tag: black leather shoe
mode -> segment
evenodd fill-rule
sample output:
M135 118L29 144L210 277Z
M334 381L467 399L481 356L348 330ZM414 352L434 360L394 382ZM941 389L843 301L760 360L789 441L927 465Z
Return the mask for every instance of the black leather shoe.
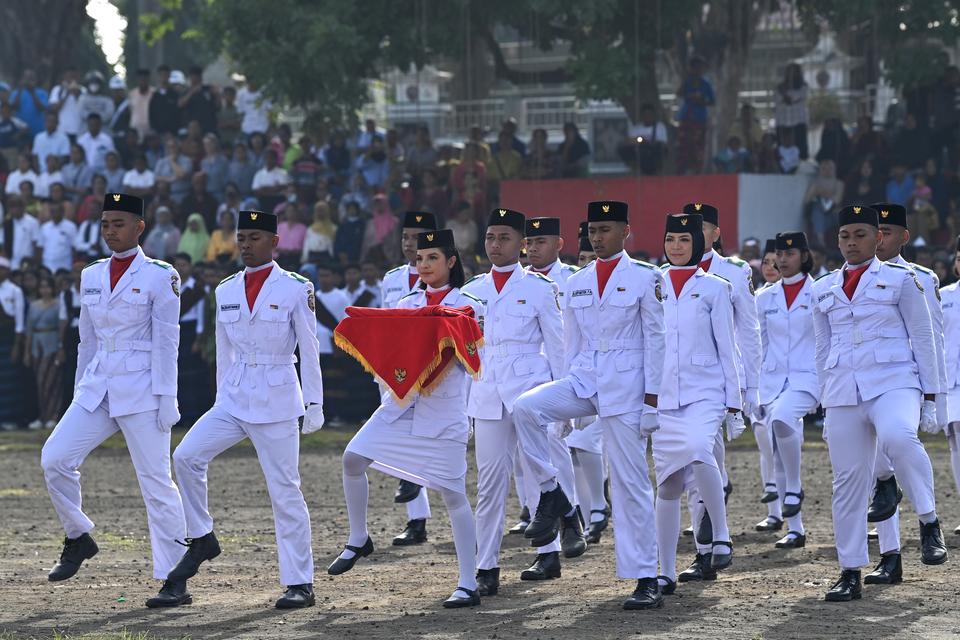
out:
M538 581L552 579L561 577L561 566L559 556L559 552L548 552L550 553L538 554L533 564L521 573L520 579L526 581Z
M773 516L768 516L766 519L755 525L755 530L759 532L767 532L780 531L783 527L784 523L782 519L777 518Z
M338 556L328 567L328 575L340 575L352 569L359 558L369 556L374 550L374 546L370 537L368 537L365 543L360 547L345 545L345 549L353 552L354 556L349 559L345 559Z
M726 569L732 564L733 550L732 542L728 541L715 541L713 544L713 551L710 563L710 568L716 572ZM726 545L731 550L727 553L718 553L716 550L718 545Z
M467 594L469 597L465 598L457 596L452 596L443 602L443 608L460 608L477 606L481 604L480 596L476 590L472 590L461 587L458 587L457 590Z
M760 498L760 502L766 504L774 501L778 499L778 494L776 484L772 483L768 483L764 485L764 492Z
M523 534L530 522L530 515L528 507L524 506L521 512L519 521L512 527L508 531L509 534Z
M278 609L290 609L311 607L315 605L315 597L312 584L289 585L283 596L276 601L275 606Z
M65 580L75 575L79 569L83 561L92 558L98 553L99 548L89 533L85 533L74 539L65 538L62 552L59 561L52 569L48 575L48 580L52 582Z
M176 581L168 579L164 582L157 596L151 598L146 601L145 606L149 608L156 608L175 607L192 603L192 596L186 589L186 580L180 580Z
M624 610L637 610L652 609L661 607L663 603L663 597L661 593L657 578L642 578L638 580L636 589L628 599L622 605Z
M602 532L609 526L609 516L601 510L595 510L590 513L603 513L604 515L603 519L595 522L592 521L588 526L586 535L586 539L589 544L596 544L600 542L602 536Z
M795 516L801 511L804 498L804 491L801 489L799 493L791 492L785 492L785 497L790 496L798 498L800 500L795 504L782 503L781 509L783 518L790 518Z
M842 571L838 580L825 595L825 600L832 602L843 602L860 599L862 594L861 573L859 570L848 570Z
M938 519L933 522L928 524L920 523L921 543L921 560L923 564L932 565L937 565L945 563L948 556L947 551Z
M894 584L902 582L902 562L900 553L891 553L882 555L878 564L874 571L866 575L863 580L864 584Z
M200 565L205 561L213 559L220 555L221 548L215 534L211 532L197 538L186 538L187 550L175 567L169 573L167 579L173 581L185 581L195 576L198 572Z
M732 482L728 477L728 481L724 488L724 499L726 505L734 490Z
M694 531L692 526L683 529L682 534L685 537L691 537L694 535Z
M708 553L702 554L698 552L689 568L679 574L678 578L678 582L703 581L717 580L717 572L711 568L712 553Z
M584 554L587 548L587 543L579 513L575 513L569 517L565 516L562 521L561 546L564 557L569 558L575 558Z
M888 480L877 480L875 486L871 502L868 508L867 517L868 522L880 522L888 519L894 515L902 498L902 492L899 487L895 476L891 476Z
M878 541L879 539L879 535L878 531L874 528L869 530L867 536L868 541Z
M422 544L427 541L426 523L426 519L415 519L407 522L406 527L402 533L393 538L392 544L395 546L406 546Z
M421 486L407 480L400 480L399 485L395 493L394 500L395 503L406 503L412 501L417 498L422 488Z
M559 531L561 518L570 512L573 508L562 489L559 485L551 491L541 493L536 513L530 524L524 532L524 537L531 540L531 546L544 546L555 539Z
M775 543L775 548L784 548L788 549L805 547L806 535L796 532L791 531L786 535Z
M703 515L699 524L697 527L695 539L698 544L703 545L708 545L712 543L713 539L713 533L712 522L708 513L704 507Z
M662 575L657 577L658 584L662 595L672 595L675 593L677 585L676 581Z
M500 568L493 568L491 569L480 569L477 571L476 578L478 585L477 591L480 596L493 596L497 595L499 587L499 580Z

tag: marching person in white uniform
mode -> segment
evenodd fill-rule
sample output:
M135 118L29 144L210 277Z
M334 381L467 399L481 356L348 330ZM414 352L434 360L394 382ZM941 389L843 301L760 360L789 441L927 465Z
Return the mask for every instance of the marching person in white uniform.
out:
M941 307L939 279L934 272L919 265L907 262L901 255L902 248L910 242L910 234L907 228L907 213L904 207L895 203L877 203L870 206L879 213L880 242L877 249L877 258L882 261L897 264L913 270L924 291L931 322L939 375L939 383L936 400L938 421L927 426L934 432L946 429L947 413L946 402L947 374L944 356L943 312ZM902 581L902 568L899 512L898 507L902 494L897 482L895 473L902 470L897 468L890 456L882 448L878 448L875 469L876 484L872 501L867 514L868 522L876 522L881 559L875 570L864 577L864 584L895 584ZM929 494L933 495L933 484L928 487Z
M880 240L878 211L865 206L847 206L839 212L839 246L846 262L843 268L818 279L814 285L815 307L816 357L822 404L826 413L824 431L833 470L833 523L841 575L824 597L829 601L847 601L861 598L861 567L869 562L865 513L874 479L875 451L883 448L901 474L899 479L920 517L923 561L932 565L945 561L947 554L935 508L931 464L917 435L917 425L926 430L937 422L934 394L939 389L939 373L929 313L922 286L912 269L878 260L875 253Z
M630 258L624 251L624 243L630 232L627 204L622 202L602 201L588 204L589 236L598 259L569 277L563 301L565 352L565 376L524 393L514 405L514 419L519 429L545 428L550 424L597 414L610 464L613 511L618 522L614 532L617 573L620 578L638 580L635 591L623 605L625 609L648 609L662 606L663 599L657 584L657 547L654 535L653 494L646 463L647 438L656 428L656 406L664 355L663 309L661 303L663 280L658 268Z
M323 427L323 392L316 331L314 285L298 274L281 269L271 258L278 240L276 215L255 211L239 211L237 242L246 269L223 280L216 289L217 396L213 407L195 423L172 455L186 512L188 551L167 579L182 582L196 574L201 563L221 553L208 505L207 472L210 460L248 437L257 453L273 508L281 583L287 591L274 603L278 609L309 607L315 603L313 588L313 561L309 513L300 488L299 459L299 418L303 416L303 433L310 433ZM295 349L299 348L301 386L295 366Z
M379 470L440 492L449 514L459 566L459 582L452 595L442 604L446 609L480 605L475 577L476 531L472 509L466 494L466 451L470 428L466 412L468 377L462 365L455 361L453 371L428 395L416 395L408 405L400 406L387 389L382 395L382 403L347 446L343 456L343 486L350 526L349 539L344 549L328 568L329 575L340 575L352 569L359 558L369 556L375 549L367 529L368 484L367 469L372 465ZM421 284L396 304L399 309L413 309L440 304L451 307L471 306L478 318L482 320L483 306L476 298L462 291L464 273L452 234L448 229L419 233L416 265Z
M41 460L47 487L66 534L63 553L48 577L51 582L73 577L83 561L94 556L99 549L90 534L95 525L82 509L79 467L95 448L118 430L123 433L145 502L153 556L153 577L163 580L184 553L177 541L185 536L184 511L170 468L170 430L180 419L177 403L177 359L179 339L179 275L169 264L146 257L136 243L144 230L142 199L124 194L108 192L103 200L102 235L114 255L86 266L81 275L80 341L73 401L42 449ZM184 585L165 581L158 598L173 605L191 602ZM146 604L155 605L156 597Z
M803 494L801 483L801 452L803 441L803 417L818 407L820 390L815 362L816 340L813 322L813 281L809 276L813 263L806 236L803 232L778 233L775 240L776 255L782 279L758 292L757 301L763 347L763 360L760 384L760 404L759 417L766 422L773 441L777 499L782 517L788 521L788 533L774 545L779 548L801 548L805 546L806 534L800 513Z
M418 235L425 231L435 231L437 227L436 217L431 212L407 211L404 216L401 231L401 249L407 263L386 272L381 283L381 308L395 308L401 299L413 291L420 282L416 266ZM392 540L395 546L407 546L421 544L427 541L426 521L432 517L427 491L421 491L421 486L402 478L394 497L394 503L405 503L408 516L408 521L404 530Z
M947 434L951 457L952 469L956 486L960 493L960 283L955 282L940 289L944 324L944 348L947 376L945 390L947 396L946 403ZM957 237L953 269L956 276L960 277L960 237ZM960 535L960 525L954 529L954 534Z
M709 559L711 571L720 571L732 563L733 548L726 522L724 487L715 453L716 436L725 422L742 422L740 388L737 364L731 285L724 279L704 272L699 266L704 250L703 221L699 214L667 215L663 249L670 265L665 268L665 289L662 293L665 333L663 373L658 399L659 429L652 434L653 455L658 486L656 502L656 531L660 565L659 587L664 594L673 594L676 588L676 554L680 528L680 502L688 469L694 476L699 494L711 516L712 544ZM723 384L701 384L704 375ZM731 427L732 432L743 432L740 427Z

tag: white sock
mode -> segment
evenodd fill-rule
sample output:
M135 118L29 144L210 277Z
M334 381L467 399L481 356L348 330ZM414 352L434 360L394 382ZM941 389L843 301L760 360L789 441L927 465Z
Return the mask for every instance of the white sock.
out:
M603 490L604 476L603 458L601 454L597 454L578 449L574 449L576 454L574 468L578 495L587 502L585 506L589 506L589 512L588 516L590 522L600 522L604 517L603 513L594 513L605 510L606 506Z
M784 472L785 479L784 488L784 493L799 493L802 487L801 472L802 438L799 433L780 421L775 421L773 426L777 449ZM799 504L800 500L794 496L785 496L784 504L791 505Z
M725 466L725 446L722 437L716 437L714 445L714 453L721 478L721 489L727 486L729 482L728 475Z
M700 497L711 519L714 541L728 541L730 537L727 525L723 486L721 475L718 469L710 465L702 463L693 463L693 472L699 491Z
M458 586L473 590L477 589L476 574L476 525L473 512L470 504L466 497L462 494L446 490L440 490L449 514L459 568ZM456 590L454 594L460 597L468 597L463 591Z
M936 511L935 510L918 516L921 523L926 524L932 523L938 519Z
M680 529L680 499L664 499L658 495L655 506L656 535L659 555L660 574L665 576L675 581L677 577L676 566L677 548Z
M960 492L960 443L958 443L956 434L952 432L954 430L960 430L960 423L951 423L952 426L951 433L948 438L950 446L952 469L957 490Z
M365 470L369 463L367 459L347 451L344 455L343 486L350 529L347 545L359 547L365 544L368 538L367 521L368 495L368 480ZM345 548L339 556L345 559L352 559L356 554ZM360 474L354 473L360 469Z

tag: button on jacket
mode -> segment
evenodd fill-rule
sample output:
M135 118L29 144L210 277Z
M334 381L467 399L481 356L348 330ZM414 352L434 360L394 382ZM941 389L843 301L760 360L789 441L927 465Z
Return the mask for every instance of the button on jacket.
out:
M757 295L757 308L763 347L762 374L759 389L760 403L766 405L774 401L782 392L788 381L791 389L806 392L815 398L819 397L820 390L816 366L816 342L813 321L814 300L813 295L813 279L806 276L803 284L789 309L787 308L782 280L760 290Z

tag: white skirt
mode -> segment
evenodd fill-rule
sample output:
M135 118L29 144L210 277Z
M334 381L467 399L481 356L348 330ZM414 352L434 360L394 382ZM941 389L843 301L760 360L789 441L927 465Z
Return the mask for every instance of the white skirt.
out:
M722 402L711 400L703 400L686 405L674 410L659 410L660 429L652 434L653 456L658 484L674 473L695 462L699 462L718 467L714 452L714 447L726 410Z
M582 450L591 453L602 455L603 451L602 442L602 429L598 423L596 416L588 416L581 418L577 418L577 426L584 424L588 425L580 429L574 429L566 439L565 441L568 447Z
M960 385L954 387L947 392L946 403L948 425L953 423L960 422Z
M370 418L351 440L345 450L374 461L371 466L380 471L401 479L405 479L425 487L436 490L445 489L466 495L465 479L467 470L466 454L467 444L449 439L424 437L412 434L413 421L405 415L391 423L375 416Z

